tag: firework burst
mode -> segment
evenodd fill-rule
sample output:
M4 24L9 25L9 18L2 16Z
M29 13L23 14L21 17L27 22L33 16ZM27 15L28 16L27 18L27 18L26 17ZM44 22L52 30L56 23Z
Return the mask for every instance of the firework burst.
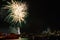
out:
M26 10L27 12L27 7L26 3L18 2L12 0L12 3L8 3L10 4L8 5L4 8L9 8L7 9L11 10L11 12L6 18L8 21L12 18L11 22L16 22L14 23L20 22L18 23L25 22L24 18L25 19L27 15L27 14Z

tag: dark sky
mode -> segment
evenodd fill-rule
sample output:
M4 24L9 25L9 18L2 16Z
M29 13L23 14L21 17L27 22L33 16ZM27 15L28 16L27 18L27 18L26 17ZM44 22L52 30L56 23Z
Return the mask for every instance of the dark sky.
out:
M58 21L59 17L57 20L56 15L56 5L55 7L56 3L52 1L47 2L49 1L45 0L22 0L25 1L30 5L28 6L29 10L28 8L29 16L27 22L26 27L24 27L23 26L22 31L29 32L37 32L38 31L39 32L46 29L48 27L55 30L56 29L57 31L59 27L60 28L58 25L60 24L58 24L59 20ZM7 14L5 14L4 17L1 17L0 15L0 22L1 26L0 24L0 30L2 27L5 31L5 28L8 28L9 24L8 23L3 21L3 20L5 16L6 18ZM8 1L0 1L0 7L1 9L2 5L8 4L6 2ZM8 12L4 12L2 13L7 13ZM8 0L9 2L11 1L9 0ZM20 1L21 0L19 0L19 1ZM57 23L56 24L56 22L57 22Z

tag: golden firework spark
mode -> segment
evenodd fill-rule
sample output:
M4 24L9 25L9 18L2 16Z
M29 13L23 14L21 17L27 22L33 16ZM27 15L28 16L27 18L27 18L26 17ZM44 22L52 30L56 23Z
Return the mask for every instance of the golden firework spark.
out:
M12 11L7 17L8 17L8 16L13 18L12 21L18 23L16 22L21 22L19 23L24 22L26 22L24 20L27 15L27 11L26 13L27 9L27 7L26 3L18 2L12 0L12 3L8 3L10 4L6 6Z

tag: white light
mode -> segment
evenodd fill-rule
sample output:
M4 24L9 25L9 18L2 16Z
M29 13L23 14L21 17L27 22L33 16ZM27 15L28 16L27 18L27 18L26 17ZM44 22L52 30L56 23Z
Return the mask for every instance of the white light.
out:
M20 28L18 26L18 33L16 34L20 34Z

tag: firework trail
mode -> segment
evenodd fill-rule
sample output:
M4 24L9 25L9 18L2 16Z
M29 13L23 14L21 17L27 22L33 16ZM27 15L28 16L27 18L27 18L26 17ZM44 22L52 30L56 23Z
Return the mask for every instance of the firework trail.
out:
M11 0L11 3L8 2L9 5L7 5L3 8L5 9L9 9L9 13L10 12L8 16L6 17L4 21L6 21L11 24L10 27L10 29L13 29L9 31L14 32L14 30L19 29L17 31L18 35L19 34L21 33L19 32L22 22L26 23L25 19L27 16L27 6L25 2L19 2ZM11 25L15 25L13 27ZM15 28L16 28L17 29L15 29Z

